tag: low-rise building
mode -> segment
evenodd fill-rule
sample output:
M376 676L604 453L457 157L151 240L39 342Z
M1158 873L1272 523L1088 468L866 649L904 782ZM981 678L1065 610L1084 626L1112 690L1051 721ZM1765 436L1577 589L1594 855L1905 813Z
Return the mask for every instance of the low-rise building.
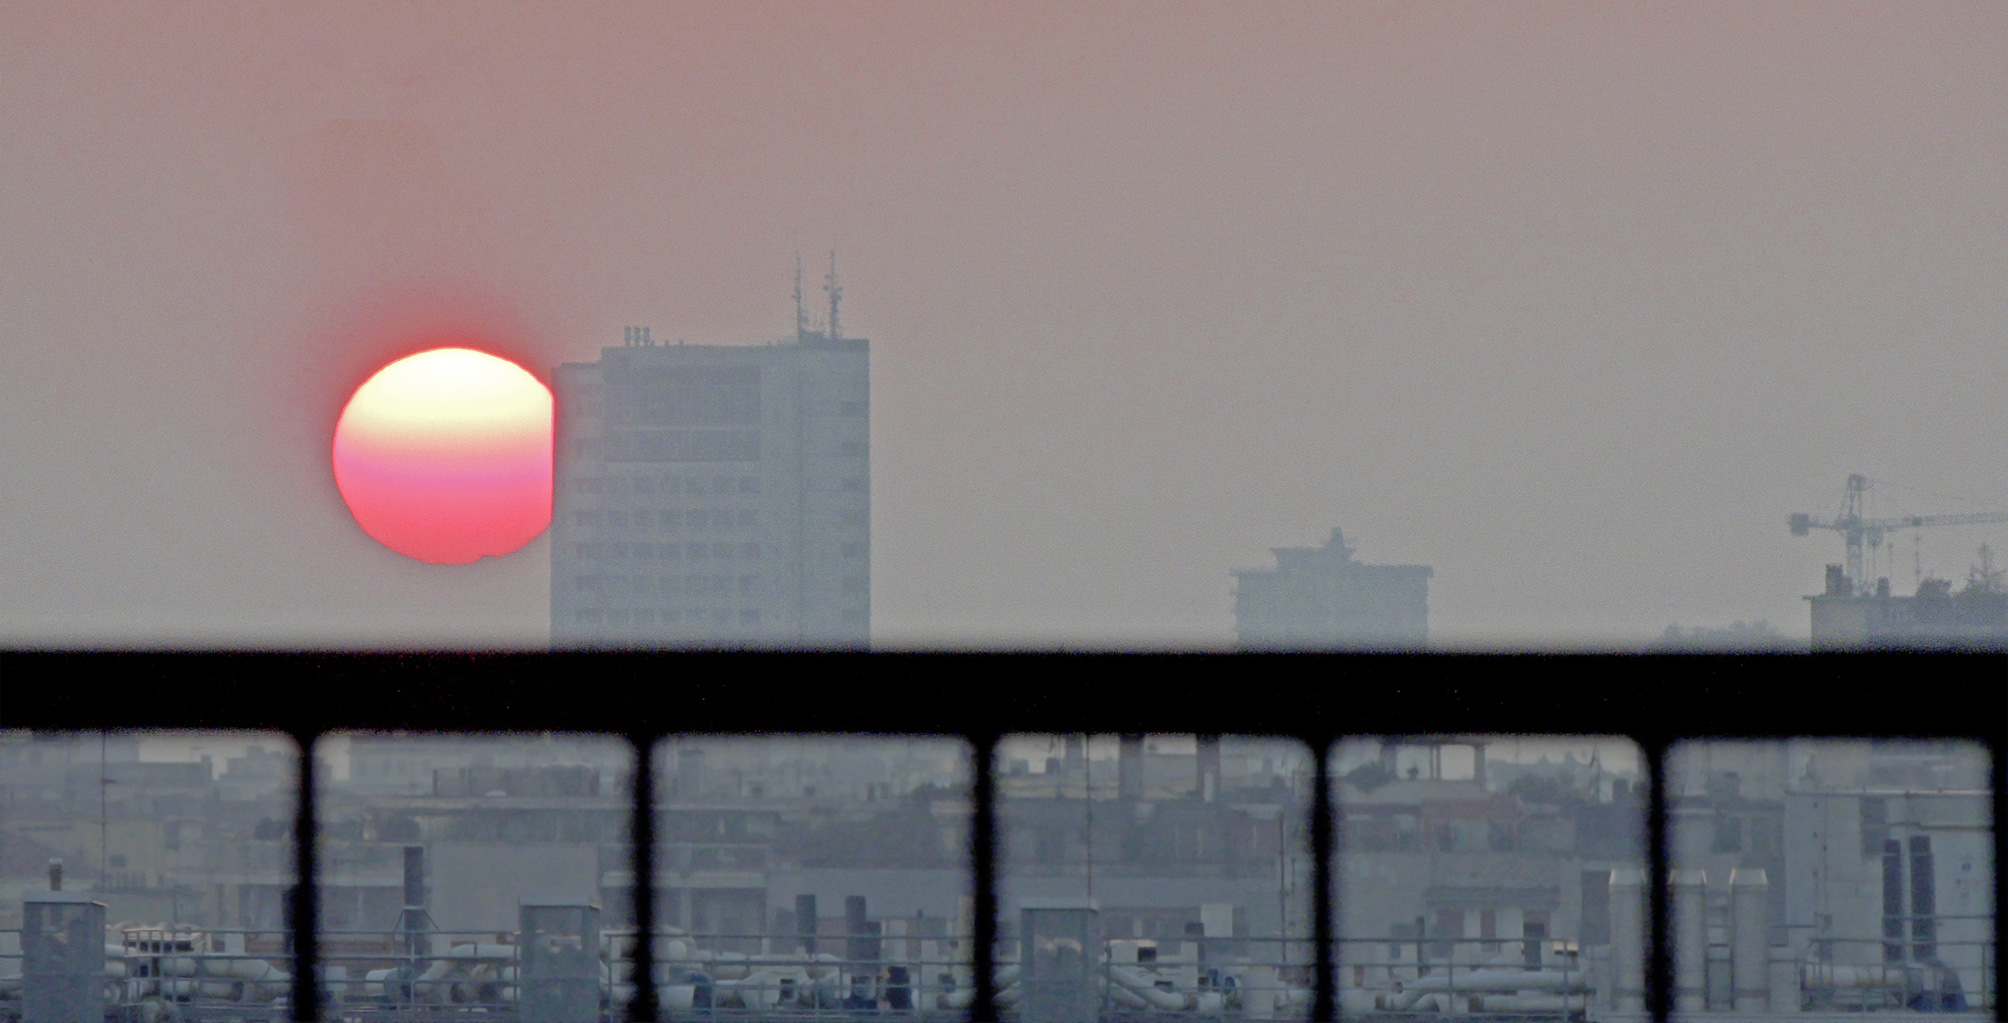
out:
M1277 567L1236 571L1236 628L1239 645L1252 648L1421 647L1427 643L1427 591L1433 568L1420 565L1373 565L1356 560L1340 529L1334 528L1328 541L1320 547L1273 548Z

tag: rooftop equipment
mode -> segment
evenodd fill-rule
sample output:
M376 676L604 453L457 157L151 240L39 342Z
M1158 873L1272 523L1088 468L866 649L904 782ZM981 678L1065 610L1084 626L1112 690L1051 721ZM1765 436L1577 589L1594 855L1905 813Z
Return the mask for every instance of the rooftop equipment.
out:
M1868 555L1882 546L1886 532L1902 529L1920 529L1925 527L2008 523L2008 512L1987 512L1960 514L1919 515L1875 518L1868 515L1867 498L1872 482L1863 474L1851 474L1846 480L1842 507L1838 516L1830 519L1816 518L1806 513L1793 513L1788 520L1788 528L1793 536L1806 536L1814 529L1832 530L1842 534L1846 547L1845 577L1852 596L1867 593L1869 588L1865 563ZM1835 595L1833 583L1830 578L1828 595Z
M1022 985L1021 1016L1047 1023L1091 1023L1097 1018L1102 996L1097 980L1100 939L1097 905L1088 899L1027 900L1021 904L1021 929L1020 978Z
M563 1023L600 1018L601 978L599 906L580 902L523 900L520 904L520 983L519 1019L527 1023Z
M40 892L24 900L21 942L23 976L20 1020L24 1023L71 1023L81 1020L101 1020L104 1016L105 954L105 905L82 893Z

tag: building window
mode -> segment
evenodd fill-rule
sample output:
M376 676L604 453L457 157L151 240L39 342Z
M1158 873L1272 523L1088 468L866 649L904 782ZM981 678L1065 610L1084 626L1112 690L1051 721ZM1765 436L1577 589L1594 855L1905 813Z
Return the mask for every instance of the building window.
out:
M1714 816L1713 839L1711 845L1712 851L1716 853L1732 853L1741 852L1743 847L1743 836L1742 819L1734 814L1718 812Z

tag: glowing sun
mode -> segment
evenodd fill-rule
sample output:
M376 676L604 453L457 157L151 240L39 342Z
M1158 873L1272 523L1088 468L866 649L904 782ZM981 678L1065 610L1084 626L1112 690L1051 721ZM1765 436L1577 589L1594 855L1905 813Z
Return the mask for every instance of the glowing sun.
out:
M360 385L337 422L333 444L333 470L338 489L361 529L391 550L431 564L463 564L515 552L548 528L552 504L553 398L548 388L517 364L470 348L449 347L420 352L389 364Z

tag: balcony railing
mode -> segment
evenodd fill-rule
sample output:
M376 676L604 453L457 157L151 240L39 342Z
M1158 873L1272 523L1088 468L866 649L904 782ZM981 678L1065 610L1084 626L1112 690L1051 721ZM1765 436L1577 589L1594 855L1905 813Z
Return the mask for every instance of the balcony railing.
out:
M2008 660L1993 655L1560 657L1556 656L832 655L804 654L351 655L83 654L17 653L0 656L0 727L44 730L247 729L286 731L306 750L322 735L345 730L598 733L625 737L643 765L657 740L678 734L881 734L961 736L973 754L970 869L975 905L966 985L940 1011L990 1021L1010 1012L1009 949L999 942L997 741L1010 733L1239 734L1297 738L1316 754L1306 830L1312 849L1312 933L1297 947L1280 941L1273 957L1277 989L1319 1021L1367 1011L1410 1011L1427 996L1493 998L1478 964L1458 982L1447 968L1441 987L1368 1007L1342 985L1338 967L1352 945L1335 935L1333 786L1324 755L1341 736L1516 734L1626 736L1640 748L1646 780L1646 916L1641 1009L1661 1021L1674 1013L1675 976L1670 936L1667 750L1682 739L1842 736L1964 739L1990 748L1993 818L1999 821L2004 790L2001 742L2008 719ZM319 1019L336 1004L337 969L370 971L398 969L396 951L358 950L317 929L316 761L300 759L293 837L295 885L284 965L256 957L287 976L287 1011L296 1019ZM673 956L652 942L630 942L632 997L617 1009L633 1020L686 1014ZM630 790L631 877L654 877L666 851L655 840L655 776L643 770ZM637 933L655 933L653 899L632 899ZM1992 961L2001 925L1998 885L1984 996L1993 1005ZM470 954L424 952L432 962L485 963L477 940ZM1119 1003L1118 986L1149 1003L1152 996L1103 978L1096 998ZM1874 987L1837 974L1828 978L1835 990ZM1575 981L1563 975L1553 994L1575 998ZM1993 829L1995 863L2004 861L1999 827ZM953 965L923 960L922 971Z

